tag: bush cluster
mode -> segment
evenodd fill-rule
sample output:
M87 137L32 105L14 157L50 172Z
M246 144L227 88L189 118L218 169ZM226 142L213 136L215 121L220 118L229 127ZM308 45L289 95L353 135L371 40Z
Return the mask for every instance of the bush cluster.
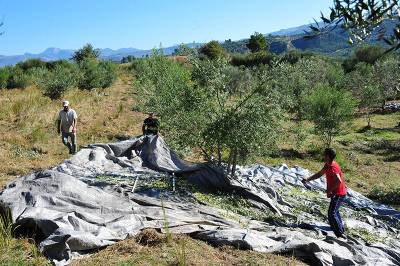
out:
M117 67L112 61L101 61L98 57L100 52L89 45L87 45L76 51L73 58L76 61L61 60L46 62L40 59L31 59L21 62L14 66L9 66L0 68L0 89L25 88L30 85L36 85L42 90L44 95L52 99L60 99L68 89L76 86L81 89L90 90L97 88L106 88L112 85L115 81L117 77Z
M43 90L43 94L51 99L56 100L54 99L59 99L63 96L66 91L74 85L75 81L73 72L67 68L57 65L52 70L47 72L38 83L42 90Z
M79 71L78 84L77 84L80 89L91 90L95 88L107 88L113 84L117 77L117 68L115 64L109 61L100 61L93 59L87 59L79 62Z
M252 67L262 65L270 65L273 59L273 55L269 53L264 51L260 51L260 52L251 53L247 54L239 54L232 56L231 63L231 64L235 66L239 66Z

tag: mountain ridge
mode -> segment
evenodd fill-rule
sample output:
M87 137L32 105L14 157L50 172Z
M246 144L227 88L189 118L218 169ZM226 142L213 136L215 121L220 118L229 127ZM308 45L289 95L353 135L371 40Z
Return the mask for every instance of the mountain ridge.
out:
M312 23L280 30L265 34L270 42L270 51L279 54L287 51L291 49L297 49L301 51L309 51L331 56L347 56L358 46L351 46L348 42L349 35L340 28L335 29L325 34L308 40L304 39L305 33L311 25L316 25ZM71 49L65 49L54 47L48 47L43 52L35 54L27 52L21 55L0 55L0 66L14 65L19 62L34 58L39 58L45 61L52 61L72 58L72 56L75 50ZM104 60L121 61L122 58L130 55L138 58L150 55L154 49L140 49L130 47L114 49L106 48L100 49L100 57ZM228 51L234 53L244 53L248 51L246 45L248 37L240 40L234 41L228 40L221 42ZM179 45L173 45L162 49L164 54L171 55ZM366 43L384 45L377 40L375 33ZM382 25L388 29L388 31L396 25L391 21L385 21ZM193 43L185 43L188 47L193 48L202 45L202 43L191 42Z
M31 53L27 52L23 54L19 55L0 55L0 66L14 65L18 63L29 59L38 58L42 59L44 61L66 60L71 59L75 50L71 49L65 49L54 47L50 47L39 53ZM130 47L126 48L120 48L116 49L106 48L99 49L100 51L100 57L104 60L121 61L122 58L129 55L132 55L136 57L144 57L152 53L153 49L141 49ZM161 48L165 54L169 55L172 54L179 45L174 45L169 47ZM189 43L184 45L186 45L192 48L201 45L200 43Z

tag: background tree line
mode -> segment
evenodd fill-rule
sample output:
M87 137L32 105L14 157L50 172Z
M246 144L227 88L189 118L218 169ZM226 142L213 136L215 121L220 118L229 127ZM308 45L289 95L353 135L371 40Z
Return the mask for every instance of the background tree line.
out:
M117 66L112 61L103 61L99 59L99 51L94 49L92 45L88 44L76 51L70 61L64 60L45 62L39 59L30 59L19 63L14 66L9 66L0 68L0 88L5 89L20 88L24 88L32 84L34 84L42 90L44 95L52 99L60 99L69 88L76 87L81 89L90 90L97 88L105 88L111 86L117 78Z

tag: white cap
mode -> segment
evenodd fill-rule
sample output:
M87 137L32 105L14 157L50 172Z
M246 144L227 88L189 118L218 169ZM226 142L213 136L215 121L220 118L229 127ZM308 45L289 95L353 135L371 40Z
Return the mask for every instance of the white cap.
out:
M64 102L63 100L63 107L69 106L69 101L65 100Z

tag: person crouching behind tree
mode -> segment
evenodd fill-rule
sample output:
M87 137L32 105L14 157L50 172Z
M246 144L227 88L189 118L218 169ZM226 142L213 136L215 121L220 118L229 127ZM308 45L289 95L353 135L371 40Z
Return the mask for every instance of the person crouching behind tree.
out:
M150 112L148 117L144 120L142 128L142 131L143 135L158 135L159 129L159 123L158 119L154 117L154 113Z
M57 122L57 126L58 134L62 133L61 134L63 144L69 148L69 154L75 154L77 150L77 139L76 135L77 125L77 115L75 111L70 107L68 101L63 101L63 109L59 113Z
M319 179L322 175L326 176L327 189L326 191L327 197L331 199L329 208L328 213L328 217L331 228L337 237L344 237L344 227L339 211L339 209L344 200L346 196L346 189L343 174L340 167L336 161L334 161L336 154L335 150L331 148L327 148L324 152L324 158L325 164L323 168L317 173L309 177L302 180L304 184L312 180Z

